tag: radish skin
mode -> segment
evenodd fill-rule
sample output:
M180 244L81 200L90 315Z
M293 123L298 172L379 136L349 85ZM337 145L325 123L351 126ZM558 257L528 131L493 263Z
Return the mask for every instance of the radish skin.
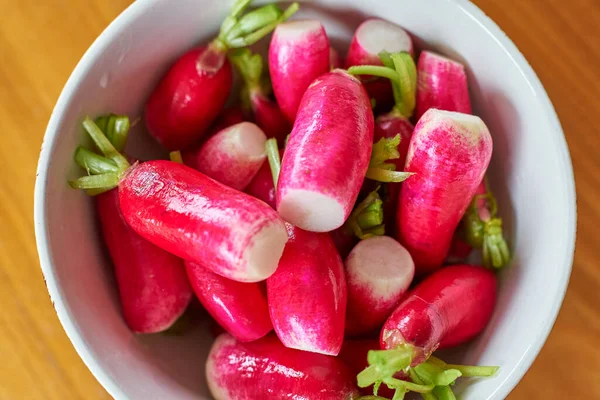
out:
M264 162L256 175L245 190L246 193L263 201L268 204L274 209L276 209L276 191L274 185L271 169L268 162ZM283 149L280 149L280 158L283 153Z
M254 282L264 280L274 272L287 240L287 235L284 224L275 211L259 200L230 188L184 165L162 160L144 162L132 168L119 185L119 196L121 208L126 221L138 234L160 247L184 259L199 263L227 278L243 282Z
M187 151L182 153L182 157L185 164L228 186L238 190L243 190L251 181L257 173L266 159L265 144L267 138L263 131L255 124L250 122L241 122L241 123L228 127L211 137L196 151Z
M224 129L242 122L246 121L242 108L238 106L230 106L232 107L225 108L217 118L215 122L211 126L208 132L205 137L207 139L217 133Z
M274 94L281 110L290 123L294 122L302 98L305 91L314 80L329 70L330 63L329 53L330 49L329 42L324 28L318 20L298 20L280 24L274 31L269 49L269 67Z
M214 319L230 334L237 340L244 342L256 340L264 336L272 330L266 296L263 289L259 283L244 283L231 280L214 273L200 264L186 261L185 265L188 276L197 298Z
M103 237L113 262L124 320L134 333L154 333L166 330L174 324L185 311L192 298L192 290L185 274L183 260L157 247L141 237L127 225L120 211L117 190L111 190L98 196L96 205L101 225Z
M418 80L416 100L415 118L419 120L425 112L432 108L441 110L458 112L468 114L472 112L466 73L464 65L435 53L428 51L422 51L418 61Z
M409 52L412 56L414 52L412 40L409 34L402 28L390 22L381 19L371 18L360 24L353 36L346 58L345 64L347 68L358 65L383 65L379 55L380 52L385 51L393 53L404 51ZM393 98L392 89L390 83L385 79L364 76L363 81L369 96L375 100L378 109L384 109L389 105L393 103Z
M300 108L283 157L277 189L277 210L283 219L305 230L317 232L328 232L340 227L348 217L355 203L369 165L373 140L374 120L369 99L359 80L341 70L334 70L315 80L304 94Z
M230 400L282 399L286 398L320 400L355 400L359 395L351 372L343 362L336 358L323 355L295 350L284 347L275 336L271 335L250 343L241 343L226 333L216 339L210 351L206 364L206 379L211 394L217 400Z
M402 184L397 212L397 238L409 251L415 263L417 275L423 275L433 271L441 266L448 253L453 235L461 219L488 167L492 152L492 140L488 129L479 117L464 114L431 109L420 120L415 129L410 143L404 170L416 174Z
M416 365L438 348L448 348L467 342L481 332L490 320L496 301L496 279L493 273L479 266L467 265L456 265L443 268L428 277L416 286L390 316L385 323L381 331L380 340L380 349L392 349L404 344L413 345L415 354L412 365Z
M273 138L277 139L279 145L283 147L286 136L290 133L291 125L279 107L277 103L261 93L253 92L250 98L252 106L255 122L264 132L267 138Z
M409 252L393 238L386 236L375 236L360 241L350 253L345 262L346 278L348 294L348 301L346 319L346 334L353 336L370 333L381 327L386 319L396 306L409 287L414 276L414 264Z
M269 309L275 332L283 344L289 348L330 355L338 355L342 344L344 335L344 321L346 310L347 292L342 261L328 233L317 233L305 231L287 224L289 239L286 245L277 270L267 281L267 289Z

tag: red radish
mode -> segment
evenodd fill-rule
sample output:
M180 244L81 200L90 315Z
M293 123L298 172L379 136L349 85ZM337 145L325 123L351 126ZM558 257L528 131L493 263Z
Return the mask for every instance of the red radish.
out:
M469 114L471 113L471 104L468 89L467 79L464 65L435 53L428 51L422 51L418 61L418 81L416 99L416 105L415 118L418 120L428 110L432 108Z
M330 355L338 355L343 341L347 294L342 261L328 233L317 233L305 231L287 224L289 239L286 245L277 270L267 281L268 302L271 318L276 334L286 347Z
M300 108L283 157L277 190L277 210L283 219L303 229L318 232L327 232L340 227L348 217L356 200L369 165L373 139L374 120L369 99L359 80L342 70L334 70L315 80L304 94Z
M493 273L479 266L465 265L457 265L440 269L428 277L414 288L389 317L382 328L380 338L380 346L383 351L372 351L367 355L370 366L358 375L359 387L366 387L378 382L382 382L391 387L401 390L415 390L428 391L422 386L415 387L392 377L396 372L408 370L412 378L415 372L428 385L445 386L451 384L458 376L489 376L496 372L497 367L470 367L450 368L434 365L429 361L425 362L437 348L454 346L466 342L481 332L490 320L496 301L496 279ZM448 373L432 375L435 371ZM437 380L449 380L444 383Z
M503 236L502 223L502 219L497 217L497 202L492 192L488 190L484 180L479 186L474 197L463 218L462 225L466 242L470 245L476 248L482 248L484 265L489 268L500 268L505 265L510 261L510 251L506 242Z
M240 49L230 56L230 60L236 67L244 81L243 97L248 104L255 121L259 127L263 130L268 138L276 138L280 146L283 146L285 138L289 133L291 129L291 125L279 107L277 103L269 98L268 93L264 86L263 67L263 59L261 55L256 53L253 54L249 49Z
M291 123L295 121L299 106L304 93L314 80L330 70L329 42L324 28L318 20L298 20L281 24L275 29L269 48L269 68L275 97L283 113Z
M330 232L329 233L340 256L344 259L347 257L350 252L358 242L359 240L358 238L350 228L345 225Z
M257 173L266 159L265 146L266 137L263 131L254 123L246 122L241 123L228 127L211 137L197 150L182 152L182 157L185 164L234 189L243 190L251 181Z
M464 232L463 234L460 224L453 236L449 251L445 263L448 264L462 264L471 253L473 248L471 246L464 238Z
M479 117L464 114L431 109L419 120L412 137L404 170L416 174L402 184L397 213L398 239L409 251L415 263L417 275L424 275L440 267L448 253L454 232L485 174L492 154L492 139L487 127Z
M367 359L368 352L372 350L379 350L379 341L376 339L352 339L348 340L345 340L339 355L339 357L351 370L354 374L358 374L369 365ZM379 388L378 395L379 396L386 399L394 397L393 396L395 392L383 385ZM372 387L367 388L361 388L361 392L365 395L367 395L374 392Z
M330 61L330 70L342 68L342 61L340 56L338 52L332 47L331 46L329 51Z
M185 264L188 276L196 295L202 304L215 320L228 332L238 340L244 342L256 340L264 336L272 330L266 296L260 283L244 283L231 280L216 274L202 265L194 262L186 261Z
M228 187L187 166L169 161L159 160L130 165L124 157L118 153L90 118L85 118L83 125L105 157L95 156L113 163L117 167L116 171L82 177L70 183L73 188L103 190L118 187L121 210L126 221L139 235L163 249L184 259L199 263L221 275L238 281L253 282L264 280L274 272L287 240L287 233L284 223L274 210L258 199Z
M201 138L209 127L214 122L225 103L230 92L232 83L232 71L227 56L228 49L249 46L268 34L277 24L291 16L298 8L295 3L284 13L276 6L271 4L242 15L252 0L237 0L230 13L223 23L218 37L205 46L193 49L180 57L161 80L148 99L145 109L146 125L151 135L161 144L170 151L186 148Z
M413 55L413 44L410 35L402 28L390 22L381 19L371 18L361 23L355 32L350 45L346 59L346 68L359 65L383 65L379 55L382 51L393 53L405 51ZM387 80L365 75L363 80L370 97L375 99L377 108L385 108L385 106L393 102L393 97L391 85Z
M275 399L347 400L356 399L359 395L352 373L344 363L336 358L323 355L295 350L284 347L275 336L271 335L250 343L240 343L229 335L223 334L217 338L210 351L206 364L206 379L212 396L217 400L235 399L240 400Z
M346 334L354 336L369 333L379 328L394 309L410 285L414 275L414 263L408 251L392 238L387 236L376 236L360 241L350 253L345 261L346 279L348 290L348 299L346 319Z
M111 190L98 196L96 203L104 239L114 265L124 320L134 333L153 333L163 331L172 326L185 311L192 298L192 290L185 273L182 260L147 241L134 232L124 220L119 207L118 194L116 190Z
M268 162L264 162L259 171L250 183L245 190L245 192L265 202L275 209L276 207L276 191L274 185L271 169ZM283 150L279 149L280 155L283 154Z

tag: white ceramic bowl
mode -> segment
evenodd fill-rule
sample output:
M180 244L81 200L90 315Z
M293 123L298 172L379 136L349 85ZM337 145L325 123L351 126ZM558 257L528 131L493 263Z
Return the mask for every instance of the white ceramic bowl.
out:
M488 125L495 141L490 175L516 255L512 266L502 272L498 304L491 323L478 339L454 353L452 362L502 366L499 374L493 378L467 382L456 386L463 399L503 399L513 389L534 360L553 325L569 279L574 247L576 214L574 184L570 159L559 122L543 87L530 66L508 37L474 5L464 0L317 0L303 3L297 17L318 17L325 25L333 43L344 49L357 25L367 16L378 16L400 24L416 36L418 46L434 49L467 63L474 110ZM203 0L138 0L119 16L86 52L65 86L49 122L41 152L35 192L35 226L40 261L48 289L62 325L82 359L107 391L117 399L188 399L209 398L202 370L211 339L202 326L183 337L139 337L130 333L122 320L108 261L100 241L92 202L83 192L70 189L66 181L78 173L72 158L75 147L86 139L79 125L83 117L111 111L140 117L145 98L169 65L184 51L214 35L231 2ZM143 133L143 124L137 124L129 148L134 155L147 156L156 150L153 142Z

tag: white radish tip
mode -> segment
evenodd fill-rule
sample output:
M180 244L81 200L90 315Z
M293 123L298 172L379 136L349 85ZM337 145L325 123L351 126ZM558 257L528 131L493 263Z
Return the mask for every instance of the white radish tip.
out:
M247 263L248 267L244 274L244 282L256 282L264 280L271 276L276 270L288 238L288 235L284 223L279 220L265 226L253 237L252 241L246 249L243 256Z
M412 40L409 34L399 26L387 21L379 19L369 19L361 24L356 31L356 38L361 47L368 53L376 55L385 50L386 51L392 53L403 51L412 52Z
M349 285L354 286L369 287L375 297L385 299L407 289L412 281L415 269L413 260L409 253L402 245L392 238L387 236L377 236L360 241L351 252L347 258L345 263Z
M421 52L419 58L422 58L424 62L429 63L436 62L447 63L452 64L461 68L464 69L464 64L457 61L449 58L437 53L425 50Z
M327 232L339 228L344 222L346 217L343 206L335 199L322 193L303 189L288 189L283 197L280 199L277 210L282 218L294 225L306 231L319 232Z
M487 127L483 121L479 117L474 115L457 112L447 111L435 109L431 109L426 112L426 114L430 113L432 119L443 119L448 120L458 125L463 127L466 131L471 132L475 132L488 131Z
M212 355L221 351L221 348L225 346L231 346L235 344L235 339L231 336L229 334L223 333L216 338L211 348L206 361L205 370L206 381L210 392L215 399L224 399L231 398L226 388L222 387L217 383L219 374L218 367L214 365L214 361Z
M228 128L228 134L231 135L232 140L236 147L237 153L246 154L250 159L257 158L263 158L266 156L265 143L267 139L264 133L256 124L249 122L242 122Z
M325 31L322 25L318 20L293 20L278 25L276 29L276 33L279 37L288 38L292 38L301 37L313 32Z

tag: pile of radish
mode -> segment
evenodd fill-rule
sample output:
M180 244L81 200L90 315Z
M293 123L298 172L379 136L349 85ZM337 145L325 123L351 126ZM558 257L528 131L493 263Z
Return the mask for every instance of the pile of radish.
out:
M436 350L460 345L476 337L489 323L496 301L496 271L509 262L511 255L503 234L497 205L484 177L492 154L492 137L483 120L472 114L464 65L429 51L414 49L411 37L402 27L380 19L369 19L358 26L344 60L331 46L324 26L318 20L288 20L299 7L295 3L285 10L272 3L249 11L250 0L237 0L215 39L181 56L156 86L146 103L144 117L147 130L170 154L170 160L135 160L124 154L130 124L127 116L110 114L82 121L97 151L79 147L74 158L87 174L69 183L95 197L104 240L113 262L125 322L135 334L166 332L184 316L195 296L224 332L217 336L205 364L210 391L216 399L401 399L411 390L426 399L455 399L451 386L458 377L491 377L499 368L448 364L432 355ZM236 70L244 82L238 102L225 108ZM247 48L272 32L267 59Z

